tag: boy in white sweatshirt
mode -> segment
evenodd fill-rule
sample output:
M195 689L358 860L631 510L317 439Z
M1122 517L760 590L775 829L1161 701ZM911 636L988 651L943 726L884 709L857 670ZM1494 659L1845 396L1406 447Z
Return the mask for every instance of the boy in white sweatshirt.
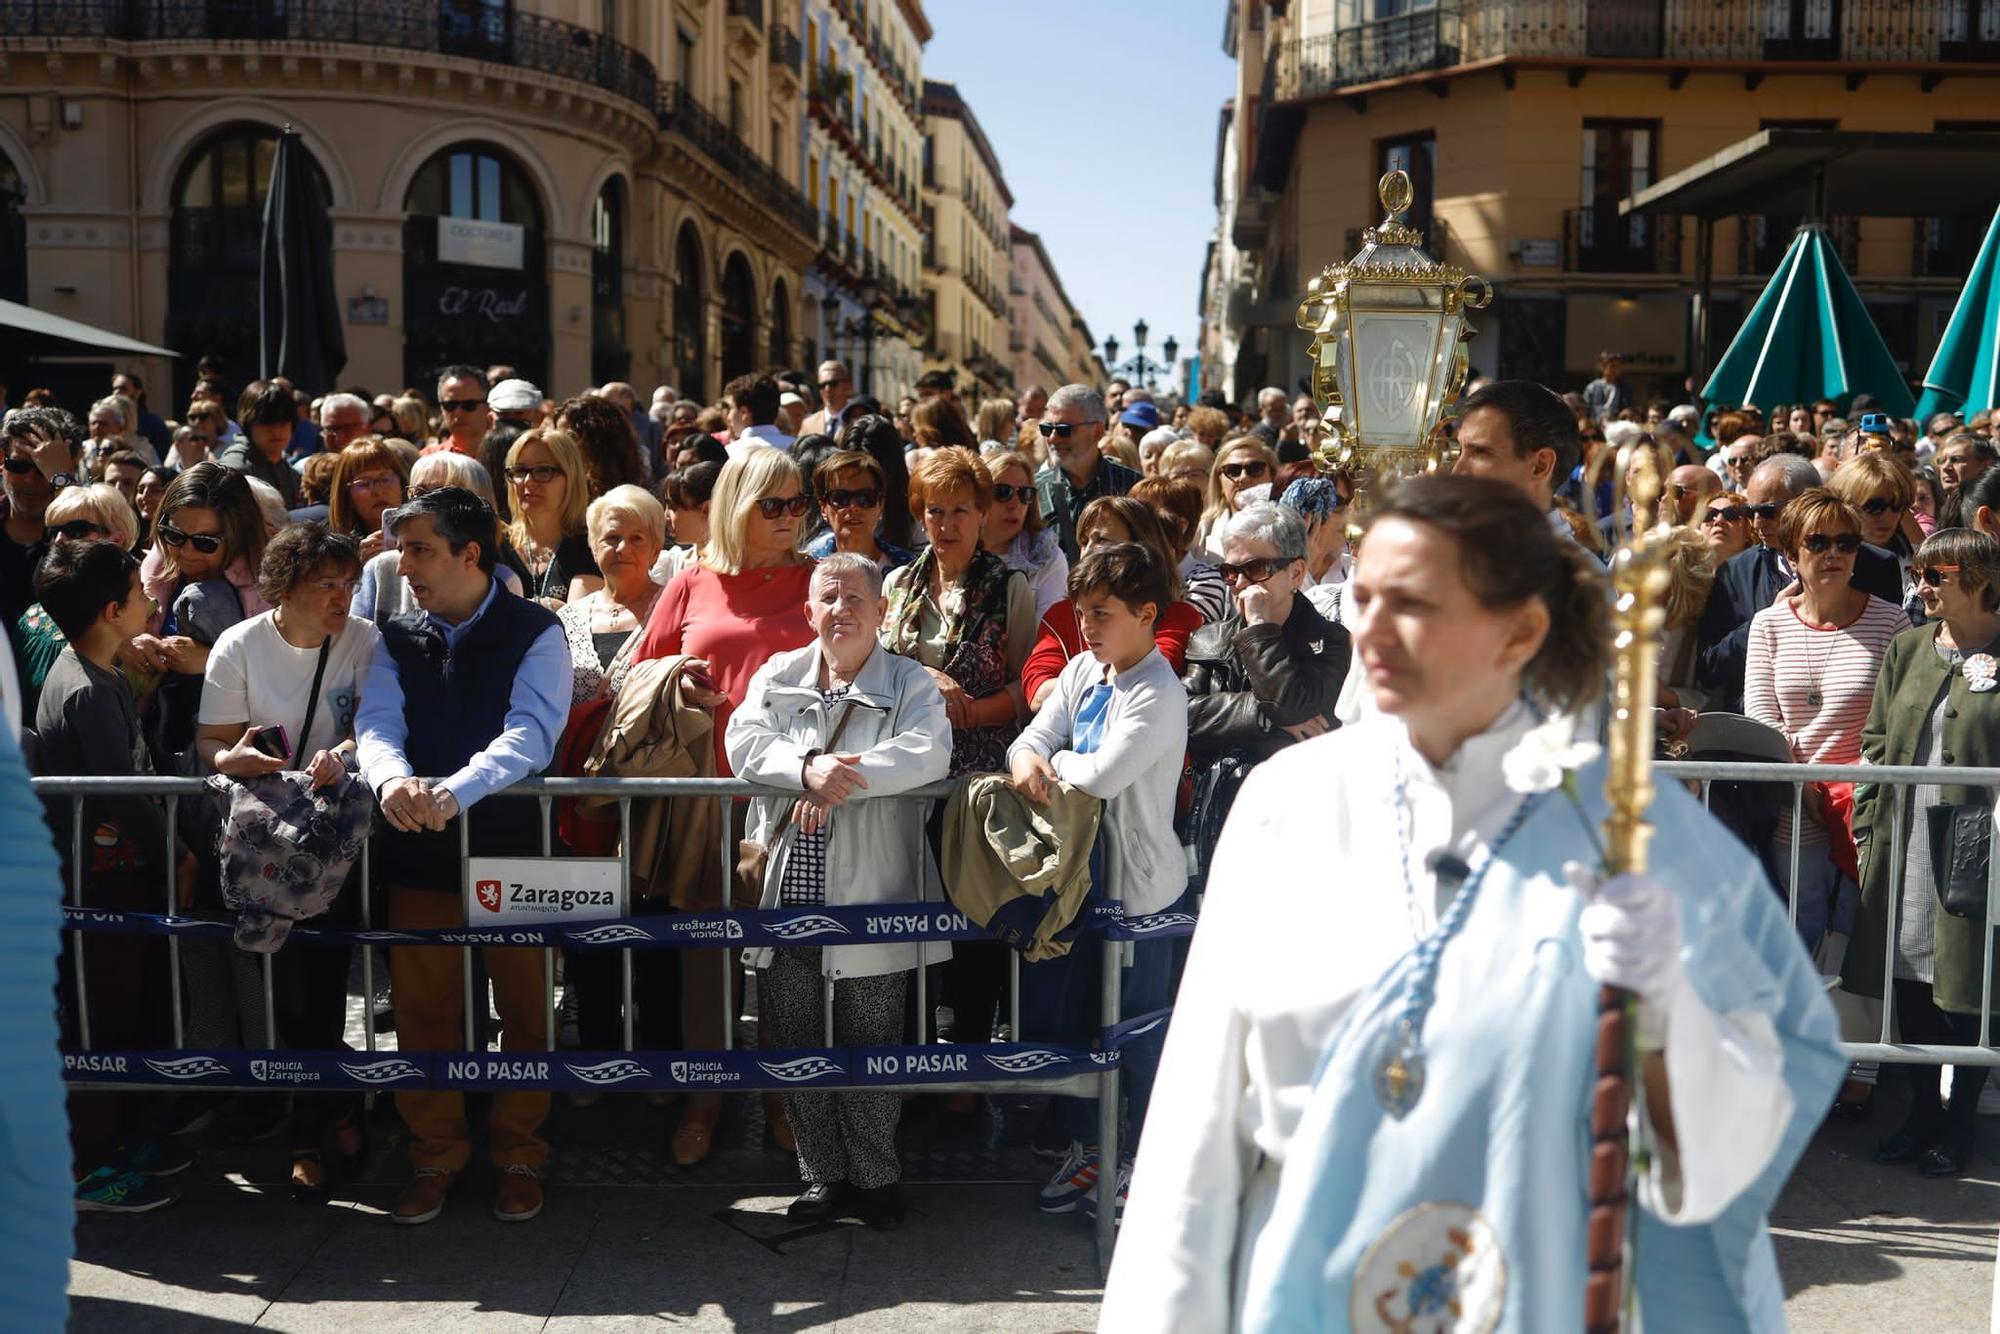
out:
M1031 801L1046 801L1050 781L1060 780L1106 802L1105 817L1090 857L1096 893L1116 893L1129 917L1165 911L1183 897L1187 865L1172 820L1187 741L1187 697L1179 679L1155 646L1154 622L1173 597L1171 575L1152 551L1134 542L1088 549L1071 572L1068 583L1086 650L1069 661L1036 717L1008 751L1013 786ZM1103 952L1097 940L1081 940L1065 956L1024 966L1021 973L1022 1039L1091 1045L1098 1036L1098 995ZM1063 1098L1062 1115L1073 1139L1065 1161L1037 1199L1043 1213L1094 1212L1098 1162L1095 1102ZM1121 1014L1126 1020L1170 1005L1172 941L1136 941L1121 982ZM1132 1128L1141 1127L1159 1057L1161 1027L1120 1052ZM1127 1134L1117 1171L1116 1202L1123 1208L1136 1135Z

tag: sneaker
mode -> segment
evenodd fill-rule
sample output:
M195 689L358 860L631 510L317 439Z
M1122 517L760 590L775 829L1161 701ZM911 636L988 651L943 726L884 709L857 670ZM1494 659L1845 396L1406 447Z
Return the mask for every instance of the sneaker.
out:
M1128 1161L1120 1165L1115 1184L1113 1221L1115 1226L1121 1225L1129 1191L1132 1167ZM1081 1198L1080 1207L1085 1216L1094 1223L1098 1217L1097 1194L1095 1190Z
M522 1164L510 1164L503 1169L496 1191L493 1217L504 1223L525 1222L536 1218L543 1209L544 1193L535 1168Z
M177 1175L192 1166L197 1156L196 1149L180 1138L146 1139L127 1149L118 1165L119 1170L155 1178Z
M457 1180L457 1173L435 1168L418 1168L411 1182L398 1197L391 1214L392 1222L399 1225L421 1225L431 1222L441 1215L447 1196Z
M148 1176L107 1166L95 1170L75 1185L75 1210L83 1212L144 1213L175 1203L178 1195L172 1188Z
M1084 1197L1094 1189L1098 1175L1098 1155L1096 1149L1089 1149L1072 1140L1067 1156L1055 1173L1038 1194L1037 1210L1050 1214L1061 1214L1075 1211Z

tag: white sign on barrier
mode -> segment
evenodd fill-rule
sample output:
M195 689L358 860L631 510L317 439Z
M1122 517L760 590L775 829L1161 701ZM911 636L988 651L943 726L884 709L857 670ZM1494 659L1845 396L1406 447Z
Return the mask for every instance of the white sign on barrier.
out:
M543 924L616 918L622 914L620 863L617 859L534 857L513 858L473 857L468 862L465 914L467 927L520 922Z

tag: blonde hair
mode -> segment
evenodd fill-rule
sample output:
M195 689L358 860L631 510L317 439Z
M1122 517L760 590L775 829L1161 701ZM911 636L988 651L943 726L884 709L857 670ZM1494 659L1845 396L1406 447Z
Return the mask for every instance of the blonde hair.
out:
M410 469L409 487L418 485L417 474L422 473L426 478L437 474L442 480L422 485L452 485L471 491L487 503L490 508L497 508L491 477L477 459L450 450L420 456Z
M109 530L113 541L120 547L129 550L138 542L139 520L131 505L116 487L100 482L68 487L56 493L45 508L44 523L51 530L78 518L93 519Z
M430 434L430 411L426 402L420 397L406 394L395 397L390 404L389 411L406 439L416 442L423 442Z
M990 440L1007 443L1015 425L1017 406L1013 400L1004 398L992 398L981 401L977 410L975 431L981 443Z
M1220 523L1226 520L1231 512L1229 504L1222 491L1222 467L1240 453L1252 454L1264 461L1274 483L1278 466L1275 452L1256 435L1243 435L1225 442L1221 448L1215 451L1209 472L1201 527L1203 532L1211 531ZM1158 466L1160 471L1167 472L1167 460L1164 452ZM1170 447L1168 453L1181 446Z
M702 556L704 565L718 573L729 575L742 573L747 549L746 532L751 512L758 501L772 495L789 482L804 494L804 482L797 464L785 450L755 446L724 465L716 481L709 510L709 540ZM794 552L794 564L805 558Z
M559 518L560 532L564 537L585 532L590 495L586 468L580 448L571 433L552 427L537 427L524 432L508 447L504 467L511 469L527 446L538 442L548 450L566 480L563 504ZM532 539L522 505L514 504L506 534L517 552L525 552ZM502 484L512 486L503 477Z
M664 508L659 500L644 488L630 484L622 484L611 489L588 504L585 517L587 538L594 548L601 533L603 523L614 514L625 515L634 519L651 534L657 545L664 546L666 538L666 520Z
M1713 547L1697 527L1675 527L1663 540L1661 548L1669 571L1669 580L1665 602L1665 629L1692 628L1701 616L1718 573Z
M1216 453L1197 439L1185 439L1163 450L1156 461L1156 473L1163 476L1198 472L1203 480L1195 483L1198 491L1203 491L1207 477L1212 472Z
M1108 435L1100 442L1099 449L1102 456L1110 458L1137 473L1143 473L1143 463L1136 445L1130 436L1122 433Z
M1841 463L1825 486L1841 499L1858 508L1885 488L1891 491L1898 505L1907 511L1915 497L1915 478L1908 468L1888 454L1880 452L1867 452Z

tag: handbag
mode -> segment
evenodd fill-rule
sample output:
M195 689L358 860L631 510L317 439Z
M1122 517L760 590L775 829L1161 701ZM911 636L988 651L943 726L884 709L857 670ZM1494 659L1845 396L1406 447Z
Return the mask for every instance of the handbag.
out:
M794 803L787 802L769 834L767 842L747 838L740 840L735 872L733 906L740 910L754 909L761 903L767 874L770 849L777 844L790 824ZM821 749L821 753L836 749L856 706L850 703L843 712L831 736Z
M1945 912L1955 917L1976 919L1986 917L1990 851L1994 813L1990 806L1978 803L1958 806L1936 805L1926 810L1934 889Z

